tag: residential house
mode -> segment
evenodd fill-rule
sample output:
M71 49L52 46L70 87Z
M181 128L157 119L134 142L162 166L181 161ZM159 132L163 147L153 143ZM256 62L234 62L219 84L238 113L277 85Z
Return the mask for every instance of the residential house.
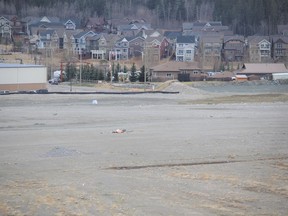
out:
M64 24L66 30L76 30L77 29L76 22L71 20L70 18L69 20L67 20Z
M101 34L91 37L89 41L89 46L91 51L91 55L92 59L110 59L110 52L112 52L114 45L120 38L120 36L113 34L101 33Z
M26 18L30 21L27 22L28 30L28 35L33 35L37 34L37 31L41 29L48 29L48 28L52 29L61 28L65 28L65 25L61 22L59 18L55 17L47 17L45 16L41 18Z
M59 40L59 38L56 31L52 29L48 29L46 30L40 30L38 33L38 38L37 45L38 49L44 49L48 48L50 49L54 49L58 48Z
M86 43L89 38L92 37L96 35L96 33L92 31L83 31L75 35L73 35L71 36L72 44L72 51L73 49L74 53L77 53L83 57L87 57L87 56L90 52L89 46L88 48L86 45L88 43Z
M223 39L221 35L218 35L213 37L211 36L206 36L201 38L199 49L199 53L198 53L200 61L202 62L202 68L204 69L216 71L217 70L220 68L221 60L221 53L223 41Z
M1 16L0 19L0 33L2 38L5 38L11 41L12 39L12 22L3 16Z
M270 62L271 60L271 44L269 41L269 36L250 36L247 38L248 42L249 58L249 62L254 63L259 63Z
M127 36L129 37L136 36L140 31L145 30L150 30L151 28L151 24L147 23L140 22L136 21L128 24L120 25L117 28L117 33L118 35Z
M117 41L116 42L114 47L110 53L110 56L111 60L128 60L129 58L129 42L125 37L123 38L122 38Z
M234 36L224 36L223 47L222 52L223 56L223 60L227 62L233 62L231 61L242 62L244 59L245 41L244 36L236 35Z
M195 45L195 37L193 36L178 36L176 40L176 61L185 62L190 62L194 61Z
M158 65L160 60L169 56L170 56L171 52L171 45L166 37L164 37L162 31L160 30L143 30L141 33L142 37L145 38L145 47L144 45L146 60L147 60L149 56L149 61L151 64L150 66Z
M150 68L151 77L151 81L157 82L158 81L162 82L164 81L177 79L181 81L200 80L201 80L205 79L206 75L205 74L201 72L198 62L181 62L169 61L167 62Z
M271 55L274 61L279 62L287 62L288 60L288 34L287 36L283 36L279 35L281 36L271 36L271 40L272 46Z
M288 74L288 71L284 63L244 63L242 69L236 72L238 76L239 75L246 75L248 78L253 77L254 80L256 76L259 79L264 79L271 80L273 76L273 74L281 74L283 73Z
M104 17L92 17L88 18L88 19L85 25L85 26L87 30L91 30L98 33L102 32L106 30L108 30L108 23L105 19Z
M143 59L144 43L144 38L140 36L135 36L137 37L127 37L127 39L129 43L129 58L132 57L140 57L140 55Z
M228 26L223 26L221 21L211 21L207 22L197 21L192 23L188 22L184 22L182 25L182 29L184 37L186 35L194 36L197 37L195 38L200 40L202 35L208 33L209 35L214 32L219 33L223 33L223 35L229 35L233 34L229 30Z
M176 48L176 41L178 36L182 36L182 31L164 31L164 37L168 40L169 44L169 56L171 56L171 59L176 60L175 50Z

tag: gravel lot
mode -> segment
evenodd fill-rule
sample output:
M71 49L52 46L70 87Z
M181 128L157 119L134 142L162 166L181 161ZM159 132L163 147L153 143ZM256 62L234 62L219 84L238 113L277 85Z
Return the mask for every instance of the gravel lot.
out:
M287 114L288 102L284 100L269 102L263 99L253 102L239 101L211 103L215 97L232 96L228 88L217 92L212 89L194 88L178 83L174 83L165 89L179 91L181 94L151 94L117 95L96 94L90 95L61 95L57 94L41 95L0 95L0 215L66 215L224 215L288 215L288 144L288 119ZM265 94L281 93L287 99L288 89L280 85L267 90ZM69 91L69 85L49 86L49 91ZM74 91L94 91L96 88L74 87ZM125 129L124 133L112 133L118 129ZM247 92L243 91L243 95L248 98ZM92 100L97 100L97 104L93 104Z

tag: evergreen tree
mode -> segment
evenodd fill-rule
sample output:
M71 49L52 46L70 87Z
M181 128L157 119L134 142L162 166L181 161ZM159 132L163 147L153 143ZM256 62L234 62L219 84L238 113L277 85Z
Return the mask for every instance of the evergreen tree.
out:
M102 70L98 71L98 80L99 80L103 81L104 79L104 74Z
M119 74L121 71L121 67L119 63L119 61L116 66L115 74L115 78L116 78L118 82L119 80Z
M75 78L76 78L76 75L77 71L76 66L74 64L68 63L66 66L65 72L67 80L70 81Z
M146 76L146 80L144 80L145 74L145 66L143 65L140 69L141 72L139 76L139 81L142 82L147 81L147 74Z
M127 73L128 70L126 65L124 65L123 69L123 73Z
M136 82L137 80L136 67L134 62L131 68L131 73L129 77L130 82Z

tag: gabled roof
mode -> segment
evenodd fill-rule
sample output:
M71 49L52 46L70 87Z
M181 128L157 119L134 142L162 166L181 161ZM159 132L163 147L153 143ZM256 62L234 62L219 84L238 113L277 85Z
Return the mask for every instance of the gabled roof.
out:
M262 40L266 40L269 41L269 36L248 36L247 39L249 44L257 44L261 42Z
M87 36L89 34L93 35L93 36L97 34L92 31L81 31L83 32L79 32L78 34L72 36L76 39L77 39Z
M6 18L7 17L2 16L1 15L0 20L3 20L6 24L10 24L12 22Z
M204 36L201 38L201 42L204 43L222 43L222 36L220 35L217 35L213 36Z
M195 43L195 37L193 36L178 36L176 42L177 43Z
M133 37L126 37L126 38L128 42L132 42L134 40L139 39L144 41L144 38L140 36L137 36Z
M175 39L179 36L182 36L182 32L180 31L165 31L164 36L170 39Z
M280 35L275 35L277 36L272 36L271 38L272 42L276 43L279 42L283 43L288 44L288 36Z
M198 70L200 69L199 64L198 62L181 62L173 61L169 61L165 63L151 68L153 71L162 72L179 72L181 68L181 70Z
M49 35L53 35L55 32L55 30L51 29L46 29L48 30L43 30L39 31L39 35L41 36L45 36L49 34Z
M244 44L245 40L244 36L240 35L233 35L231 36L224 36L224 43L226 43L230 41L236 41L234 40L238 41L243 42Z
M251 74L255 74L260 73L258 74L265 73L288 73L288 72L287 68L286 68L284 63L245 63L242 68L242 71L239 73Z

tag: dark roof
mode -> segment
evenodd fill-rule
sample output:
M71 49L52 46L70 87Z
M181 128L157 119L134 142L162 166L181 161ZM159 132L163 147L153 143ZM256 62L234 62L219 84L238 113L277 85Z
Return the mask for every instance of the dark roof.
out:
M175 39L179 36L182 36L182 32L180 31L166 31L164 34L164 36L170 39Z
M177 43L195 43L195 37L193 36L178 36L177 39Z

